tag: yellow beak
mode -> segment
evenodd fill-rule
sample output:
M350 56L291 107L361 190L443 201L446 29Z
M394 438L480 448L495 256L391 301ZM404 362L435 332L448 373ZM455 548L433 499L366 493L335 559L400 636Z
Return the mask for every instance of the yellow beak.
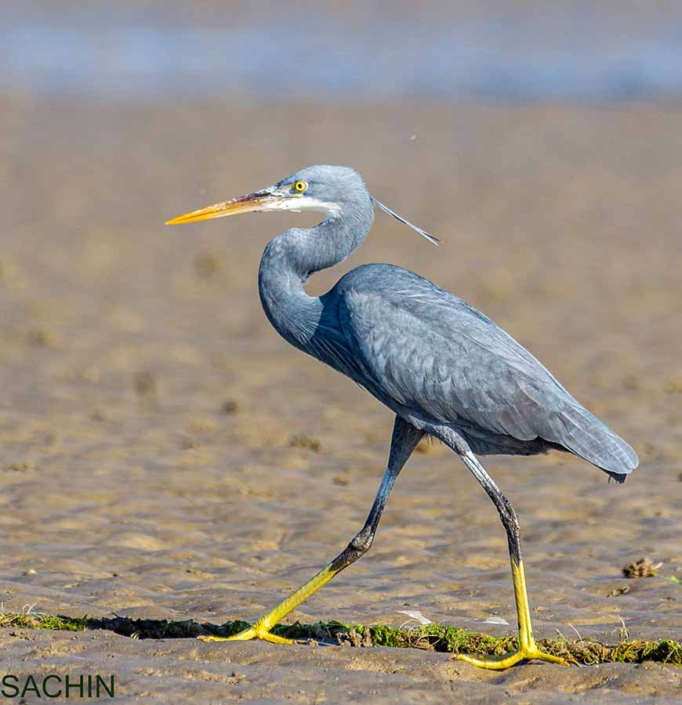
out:
M276 209L278 204L283 200L281 196L268 189L228 201L218 203L178 216L167 221L166 225L175 225L219 218L242 213L254 212L271 209Z

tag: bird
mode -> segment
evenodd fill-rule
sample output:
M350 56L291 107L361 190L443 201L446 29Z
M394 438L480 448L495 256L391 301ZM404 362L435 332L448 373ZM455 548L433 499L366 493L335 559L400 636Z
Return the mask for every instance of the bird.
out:
M491 319L460 298L412 271L390 264L363 264L345 274L328 292L318 297L306 294L305 284L313 274L341 263L362 244L372 227L376 206L435 244L439 241L371 196L360 174L350 167L318 165L307 167L265 189L181 215L166 222L171 225L198 222L242 213L272 211L317 211L325 218L309 229L291 228L270 241L263 251L258 276L260 301L270 323L287 343L350 378L395 414L387 466L365 524L340 553L311 579L247 629L230 637L202 637L206 641L262 639L274 643L293 643L271 631L278 622L370 549L387 501L398 475L423 437L433 437L449 447L462 460L495 505L507 537L519 630L518 649L500 656L477 658L463 654L457 658L484 669L504 669L523 661L538 660L569 666L569 662L541 650L534 638L521 549L519 521L515 509L480 462L479 455L533 455L555 450L568 452L587 461L621 484L638 465L638 457L631 447L577 401L535 357Z

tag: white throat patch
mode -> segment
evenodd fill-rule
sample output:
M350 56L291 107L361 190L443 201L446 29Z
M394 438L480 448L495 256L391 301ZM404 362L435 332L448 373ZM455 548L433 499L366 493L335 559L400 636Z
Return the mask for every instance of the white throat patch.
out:
M333 218L338 217L341 213L341 207L336 203L322 201L309 196L302 195L301 197L288 199L274 203L271 208L277 210L286 210L294 212L311 211L324 213L326 215Z

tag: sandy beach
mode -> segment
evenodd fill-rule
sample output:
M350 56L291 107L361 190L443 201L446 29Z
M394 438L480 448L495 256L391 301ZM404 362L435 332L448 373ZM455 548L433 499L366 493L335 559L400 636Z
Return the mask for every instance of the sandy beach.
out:
M484 464L519 510L535 630L539 636L594 637L602 640L682 638L682 555L680 548L682 497L682 290L679 206L682 187L681 108L673 104L595 107L366 103L270 102L244 95L211 101L109 105L86 99L47 97L19 91L0 95L2 168L0 276L0 597L3 610L213 622L258 617L332 558L362 525L384 469L392 416L354 384L287 346L270 327L258 304L256 273L266 241L293 224L311 225L315 215L258 215L186 228L165 228L166 218L265 186L310 163L337 163L357 167L374 195L444 241L438 250L381 214L364 247L342 266L313 278L309 291L322 293L345 271L364 262L386 261L414 269L482 309L535 354L579 400L637 448L642 465L622 487L585 462L563 454L527 459L488 457ZM480 671L439 654L410 650L251 643L207 645L193 640L135 640L104 632L66 633L0 629L4 673L115 673L118 702L443 702L456 697L471 702L661 702L679 697L682 672L673 666L616 664L568 669L538 663L500 673ZM459 460L442 446L428 445L413 457L395 487L372 552L292 614L290 620L402 625L416 609L431 620L496 634L514 632L515 614L504 532L491 503ZM645 555L662 564L656 578L626 580L621 568Z

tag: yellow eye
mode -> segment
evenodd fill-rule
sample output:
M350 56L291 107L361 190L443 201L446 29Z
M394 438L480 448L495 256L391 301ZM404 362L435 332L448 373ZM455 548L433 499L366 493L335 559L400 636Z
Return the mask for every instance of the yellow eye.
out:
M301 193L305 192L308 187L308 183L302 180L295 181L292 187L295 192L300 193Z

